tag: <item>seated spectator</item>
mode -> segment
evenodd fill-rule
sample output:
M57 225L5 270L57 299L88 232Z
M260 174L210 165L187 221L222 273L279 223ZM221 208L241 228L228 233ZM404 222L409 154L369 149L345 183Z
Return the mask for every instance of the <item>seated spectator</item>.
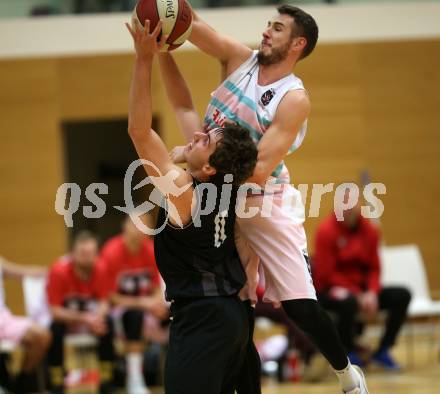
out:
M143 325L145 315L155 316L161 319L168 316L168 309L164 301L161 286L161 282L154 255L153 241L139 230L128 215L123 222L122 233L112 238L103 246L100 258L101 262L107 273L107 280L110 287L110 297L113 304L122 310L122 322L125 338L125 346L127 369L127 392L139 394L147 392L142 370L142 355L144 350L143 337ZM146 223L149 217L143 216L142 220Z
M387 314L386 328L377 350L373 353L372 361L386 369L393 370L399 369L398 365L391 355L390 350L394 344L399 331L405 320L408 306L411 298L409 291L405 288L399 287L390 287L382 288L380 284L380 264L378 250L380 235L376 226L361 216L360 205L351 209L344 211L343 220L339 222L334 214L327 218L318 228L316 238L314 269L314 280L319 300L326 309L331 311L337 315L339 332L352 364L365 365L355 349L356 323L359 313L367 317L374 317L379 310L385 310Z
M53 339L49 352L49 373L53 393L59 394L64 392L64 374L63 370L64 360L64 336L69 332L87 332L96 336L98 340L98 353L100 364L100 393L110 393L114 359L113 334L113 326L109 315L109 305L106 299L107 295L106 277L104 271L96 264L98 253L98 243L96 238L92 233L85 231L80 233L75 237L71 254L62 257L53 264L50 270L47 286L47 296L53 320L51 327Z
M0 384L15 393L25 393L35 391L35 370L45 355L50 342L50 333L44 328L34 323L29 319L25 317L13 316L5 304L5 300L3 292L3 282L2 278L7 276L19 278L26 276L44 276L46 272L45 268L20 265L11 263L0 257L0 341L11 341L22 346L24 350L24 354L20 370L20 374L16 377L14 382L9 381L9 376L2 377Z

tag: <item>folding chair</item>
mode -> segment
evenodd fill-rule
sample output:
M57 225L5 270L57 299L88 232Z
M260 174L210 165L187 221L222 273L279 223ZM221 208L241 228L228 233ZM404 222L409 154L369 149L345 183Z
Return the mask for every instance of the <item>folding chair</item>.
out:
M423 321L434 322L435 326L431 333L431 349L435 351L436 338L440 313L440 301L435 301L431 299L424 263L418 246L413 244L408 245L392 246L382 247L380 251L381 259L381 279L383 286L389 286L396 285L405 286L411 293L412 297L408 312L408 318L410 346L410 359L412 364L414 356L414 338L413 323Z

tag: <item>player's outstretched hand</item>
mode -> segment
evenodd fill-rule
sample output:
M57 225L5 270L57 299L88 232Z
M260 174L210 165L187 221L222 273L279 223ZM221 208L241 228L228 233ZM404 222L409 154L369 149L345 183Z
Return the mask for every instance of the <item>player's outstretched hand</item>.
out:
M162 30L162 20L159 21L156 26L152 33L150 33L150 21L148 20L145 21L145 28L140 24L138 20L134 19L133 22L134 26L132 27L127 23L125 24L133 39L136 53L138 58L145 60L151 60L157 52L161 50L165 44L167 37L162 34L159 41L158 38Z

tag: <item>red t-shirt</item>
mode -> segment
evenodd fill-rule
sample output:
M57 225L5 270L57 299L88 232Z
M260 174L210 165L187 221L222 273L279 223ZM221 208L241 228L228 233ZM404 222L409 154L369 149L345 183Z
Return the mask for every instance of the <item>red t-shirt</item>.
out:
M108 287L105 282L106 276L102 268L97 264L94 265L91 275L88 281L81 280L74 272L72 260L70 256L63 256L53 264L49 272L47 286L47 296L49 305L54 306L62 306L80 311L93 310L96 305L97 300L105 299L108 293L107 290Z
M132 254L126 246L121 235L112 238L103 246L100 257L100 264L105 269L110 293L118 293L126 295L149 295L160 286L160 276L155 262L153 241L147 238L144 239L139 250L136 254Z
M356 230L352 231L342 222L338 222L335 215L332 215L319 225L316 235L315 255L313 268L315 288L319 292L326 291L335 286L344 288L355 294L365 291L372 291L377 293L380 289L380 264L378 250L380 235L378 229L366 219L362 217Z

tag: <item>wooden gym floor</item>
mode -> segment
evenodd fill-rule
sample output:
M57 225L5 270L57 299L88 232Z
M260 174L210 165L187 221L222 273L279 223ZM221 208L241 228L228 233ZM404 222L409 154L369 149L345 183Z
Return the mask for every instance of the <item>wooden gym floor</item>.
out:
M366 373L368 387L370 394L440 394L440 360L439 345L438 335L434 343L431 338L417 335L415 339L414 359L410 362L408 358L406 338L401 338L393 353L396 358L404 367L403 371L398 373L392 373L376 370L367 370ZM322 382L316 383L307 383L301 382L280 384L273 380L268 380L264 381L262 394L340 394L339 386L336 379L331 371L328 371L326 378ZM164 394L163 389L154 389L151 394Z
M403 367L403 372L395 373L366 369L366 375L370 394L440 394L440 355L439 351L440 345L439 336L423 335L415 335L413 357L408 359L408 339L403 334L395 348L393 354ZM301 382L280 384L272 379L264 379L262 394L341 394L335 376L328 367L324 379L318 383L309 383ZM66 391L70 394L89 394L96 393L95 389L83 387ZM151 394L164 394L163 388L151 388ZM371 347L374 341L367 340ZM118 394L124 394L121 390ZM438 329L437 325L434 330Z
M367 376L368 386L370 394L438 394L440 391L440 363L434 365L403 372L398 374L380 373L369 373ZM308 383L278 384L275 382L266 382L263 388L262 394L332 394L330 393L340 394L339 387L335 378L321 383ZM153 389L151 394L164 394L162 389Z

